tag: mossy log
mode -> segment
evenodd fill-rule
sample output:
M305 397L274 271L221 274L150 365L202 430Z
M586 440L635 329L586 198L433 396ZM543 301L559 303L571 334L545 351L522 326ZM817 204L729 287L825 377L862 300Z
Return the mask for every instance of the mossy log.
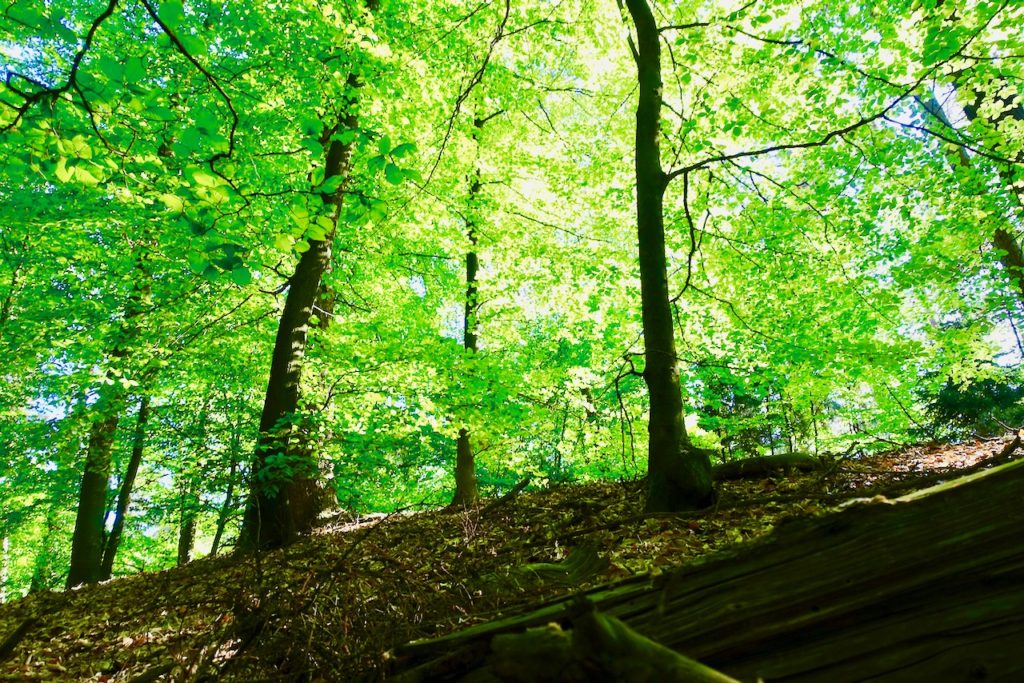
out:
M1024 681L1024 660L1018 649L1024 634L1024 514L1020 501L1024 483L1024 461L1016 461L892 500L879 498L862 501L820 518L785 523L764 540L651 579L636 579L590 591L585 598L604 614L616 618L638 633L740 681L830 682L1009 681ZM578 596L546 604L522 615L481 625L441 638L408 644L397 651L396 670L437 681L506 681L492 665L499 634L513 634L552 624L569 630L579 613Z
M823 465L822 461L808 454L802 453L793 453L768 456L759 456L730 461L718 465L713 468L712 474L714 481L720 481L765 476L780 471L785 472L798 471L807 472L821 469Z

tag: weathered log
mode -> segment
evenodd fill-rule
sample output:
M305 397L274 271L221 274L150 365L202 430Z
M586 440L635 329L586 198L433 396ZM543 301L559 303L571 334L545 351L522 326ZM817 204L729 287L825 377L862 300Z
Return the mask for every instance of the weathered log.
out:
M807 472L821 469L823 465L822 461L808 454L800 453L792 453L768 456L757 456L726 462L713 467L712 476L715 481L731 480L752 477L760 477L780 471L788 472L797 470Z
M1024 483L1024 461L1016 461L892 500L877 498L859 502L820 518L785 523L764 540L648 580L634 580L589 591L587 599L640 634L739 680L794 681L1017 681L1024 680L1024 660L1018 649L1024 630L1024 514L1020 501ZM570 629L575 610L569 597L523 615L478 626L441 638L409 644L398 650L398 671L446 661L447 669L433 669L430 680L500 680L488 663L495 636L554 623Z

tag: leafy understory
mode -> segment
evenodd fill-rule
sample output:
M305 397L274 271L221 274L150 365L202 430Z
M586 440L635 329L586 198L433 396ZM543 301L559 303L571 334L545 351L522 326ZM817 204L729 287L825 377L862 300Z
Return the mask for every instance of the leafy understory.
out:
M27 621L28 631L0 667L0 680L23 681L59 679L105 681L177 680L350 680L385 675L389 649L410 640L444 633L516 611L551 598L618 581L636 581L765 534L782 520L819 514L853 498L900 495L983 466L1008 450L1009 442L991 440L948 446L921 446L875 455L831 459L820 471L723 482L715 508L685 515L643 514L640 481L564 485L488 501L473 509L408 511L356 520L340 512L313 533L286 549L268 553L199 560L181 568L129 577L62 593L38 593L0 608L0 638L6 638ZM588 576L571 579L550 569L580 549L592 549L600 559Z

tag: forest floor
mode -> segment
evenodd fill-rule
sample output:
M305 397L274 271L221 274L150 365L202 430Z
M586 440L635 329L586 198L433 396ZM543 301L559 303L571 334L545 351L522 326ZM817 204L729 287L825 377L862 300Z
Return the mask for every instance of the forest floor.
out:
M880 495L894 497L983 466L1009 442L996 440L953 445L918 446L871 456L837 459L819 472L784 474L720 483L718 504L712 509L685 515L643 515L641 482L598 482L562 485L483 503L477 509L399 513L360 520L337 519L287 549L255 556L206 558L179 569L138 575L64 593L38 593L0 607L0 681L303 681L377 680L386 676L391 649L410 640L438 635L520 611L557 596L663 571L768 533L781 519L821 514L852 498ZM569 576L552 566L580 547L597 560Z

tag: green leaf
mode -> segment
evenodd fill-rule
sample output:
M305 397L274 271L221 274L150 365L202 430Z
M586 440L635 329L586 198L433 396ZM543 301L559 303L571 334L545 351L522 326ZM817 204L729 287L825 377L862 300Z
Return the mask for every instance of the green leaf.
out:
M382 222L387 216L387 206L386 202L379 200L370 200L369 209L367 213L367 217L375 222Z
M125 62L124 69L124 81L127 83L137 83L145 78L146 72L141 59L137 57L131 57Z
M323 154L323 147L319 141L313 137L304 137L301 142L301 146L311 152L315 156L319 156Z
M304 206L297 204L293 204L289 210L289 215L293 222L300 230L300 234L305 231L310 222L310 218L308 210Z
M391 155L396 158L400 158L405 155L416 151L416 144L409 142L398 145L398 146L391 150Z
M188 53L192 55L203 55L209 52L209 48L206 42L198 36L187 34L178 34L179 40L185 48Z
M347 129L332 136L332 140L337 140L343 144L350 144L357 138L359 131L355 129Z
M39 29L46 24L48 20L44 14L37 9L29 7L29 3L23 1L7 8L5 11L6 16L12 21L23 24L31 28Z
M388 182L392 184L397 185L403 181L404 177L402 170L396 165L392 163L387 163L385 170L385 176Z
M165 0L160 5L158 9L157 14L160 19L169 30L173 31L178 28L185 18L183 4L182 0Z
M159 194L159 198L163 204L164 203L168 210L177 213L183 212L184 208L184 201L179 197L175 195L167 193Z
M108 55L103 55L98 61L97 65L102 73L113 82L120 83L124 75L124 65L119 61Z
M384 169L388 162L384 154L370 158L367 163L369 171L374 175Z
M210 263L204 255L199 253L190 253L188 256L188 260L190 268L195 274L203 274L206 269L210 266Z
M303 135L307 137L319 138L323 129L323 124L320 119L320 118L312 114L305 114L300 120L300 124Z
M75 168L75 177L77 181L87 185L98 185L102 180L93 173L93 172L83 166L79 166Z
M292 239L289 235L282 234L275 236L274 245L279 251L288 252L292 250Z
M334 175L324 181L318 188L319 192L326 194L333 194L338 190L345 181L345 177L341 175Z
M323 241L327 236L328 230L323 227L323 226L316 223L310 223L306 230L306 236L310 239L316 241Z
M55 173L58 180L63 183L70 182L73 176L74 167L69 169L67 166L67 158L61 157L58 161Z
M156 106L148 108L147 113L149 116L159 121L166 122L175 121L177 117L170 109L164 106Z
M203 133L208 134L217 132L220 127L220 123L219 119L215 113L207 109L201 109L196 116L196 127Z
M378 150L381 155L387 155L391 150L391 143L389 137L385 135L380 138L378 142Z
M230 278L236 284L240 286L245 286L252 282L252 275L248 268L247 269L244 265L236 267L231 271Z
M193 167L187 171L187 173L195 184L205 187L214 187L220 185L220 180L215 176L208 172L197 167Z

